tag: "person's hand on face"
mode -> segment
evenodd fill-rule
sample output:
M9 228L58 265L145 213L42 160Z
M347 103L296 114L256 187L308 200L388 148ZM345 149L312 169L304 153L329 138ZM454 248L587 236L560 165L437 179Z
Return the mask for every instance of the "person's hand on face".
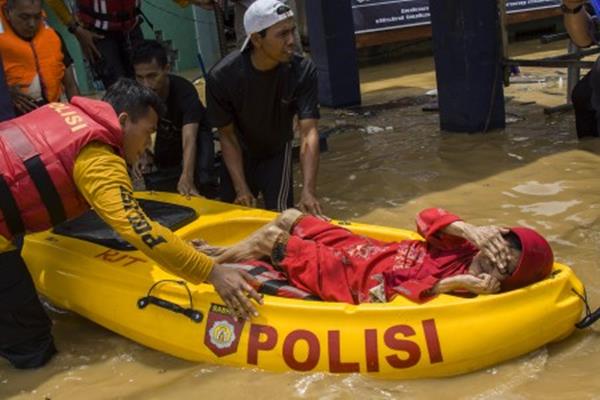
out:
M506 274L511 260L511 255L508 242L504 239L503 235L507 234L511 231L509 229L496 226L483 226L479 227L475 226L471 226L465 233L468 240L473 244L502 272Z
M262 296L248 283L255 279L252 275L243 270L237 269L232 265L228 266L215 264L207 280L214 286L215 290L236 318L248 319L259 316L257 309L251 301L253 298L258 304L263 305Z

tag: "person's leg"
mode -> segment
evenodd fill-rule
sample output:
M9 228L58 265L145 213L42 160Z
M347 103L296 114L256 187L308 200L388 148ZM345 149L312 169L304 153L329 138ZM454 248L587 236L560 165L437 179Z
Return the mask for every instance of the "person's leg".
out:
M265 208L269 210L282 211L293 207L293 181L292 158L292 143L290 140L281 152L272 157L261 161L256 171L256 177L258 184L258 189L262 192L265 204Z
M584 76L575 86L571 94L571 97L575 113L576 125L576 129L578 138L594 136L598 136L596 113L592 106L591 100L592 96L591 78L590 80L591 72Z
M16 250L0 254L0 267L3 273L0 283L0 356L6 358L14 367L24 369L40 367L46 364L56 352L51 331L52 322L46 314L37 296L31 277L21 256L19 250Z
M126 64L122 58L121 53L121 41L123 40L122 35L118 33L102 32L103 38L95 41L96 46L101 55L101 59L94 63L90 63L95 78L101 80L106 90L109 87L121 77L126 75Z
M220 264L225 263L235 263L254 260L259 260L271 256L273 249L277 243L285 243L290 234L283 230L272 222L259 229L243 240L230 247L225 249L222 253L215 257L215 261Z
M122 62L124 70L124 76L130 78L134 79L134 70L133 65L131 61L131 56L133 48L142 43L144 39L143 34L140 23L138 25L129 31L121 33L122 39L120 42L120 58Z
M235 189L225 162L224 160L221 165L220 178L219 199L224 202L233 203L237 196ZM256 174L258 162L255 160L250 158L247 154L243 154L244 173L247 185L248 185L252 193L255 197L258 195L258 191L256 183Z
M196 165L195 176L194 178L196 186L200 194L208 198L215 198L217 195L218 179L215 170L215 159L213 134L209 129L205 130L200 129L197 136L197 144Z
M145 190L160 191L177 193L177 187L182 171L182 167L176 166L177 167L158 168L158 170L143 175L145 186Z
M284 242L281 238L276 242L271 255L271 263L286 274L291 285L299 289L317 296L324 301L344 302L354 304L358 304L358 295L354 295L349 277L356 273L354 266L344 253L335 249L310 240L304 240L294 236L289 236ZM352 280L358 279L354 276Z
M241 242L232 246L227 247L223 246L214 246L209 244L205 241L200 239L195 239L190 242L196 250L200 251L209 256L216 258L223 255L226 251L229 254L236 254L240 252L235 249L238 246L246 247L255 240L263 240L264 232L269 230L272 226L276 228L272 233L271 237L266 240L270 243L273 236L278 236L280 230L289 234L297 220L299 220L304 214L300 211L296 209L288 209L277 216L277 218L267 224L254 232ZM229 259L222 258L220 262L234 262ZM258 253L259 256L263 257L269 254Z

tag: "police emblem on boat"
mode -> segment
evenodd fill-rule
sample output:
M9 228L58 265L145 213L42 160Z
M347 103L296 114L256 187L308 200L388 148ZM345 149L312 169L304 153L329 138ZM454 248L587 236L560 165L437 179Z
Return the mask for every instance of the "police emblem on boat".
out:
M218 357L222 357L237 352L240 337L245 321L237 322L227 307L223 305L212 303L208 314L204 340L204 344Z

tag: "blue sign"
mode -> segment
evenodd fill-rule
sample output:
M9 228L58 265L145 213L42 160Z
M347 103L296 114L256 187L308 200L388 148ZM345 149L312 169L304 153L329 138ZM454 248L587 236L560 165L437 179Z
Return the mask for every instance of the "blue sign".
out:
M352 5L355 30L356 33L366 33L422 25L430 24L429 0L352 0ZM562 0L506 0L507 12L512 13L542 9L559 7Z

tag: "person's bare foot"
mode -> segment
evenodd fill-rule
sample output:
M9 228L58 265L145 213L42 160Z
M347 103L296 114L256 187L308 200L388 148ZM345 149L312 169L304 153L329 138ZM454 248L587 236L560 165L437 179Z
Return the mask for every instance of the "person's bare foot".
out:
M266 257L270 257L273 248L278 239L283 235L289 234L284 231L272 222L258 230L245 239L227 249L215 259L217 263L233 263L254 260L258 260Z
M296 209L288 209L283 212L274 220L263 226L243 240L230 247L223 247L210 245L206 241L198 239L190 241L195 249L209 256L215 258L216 263L235 263L252 260L256 260L270 256L274 246L278 239L280 240L289 234L294 224L304 214Z

